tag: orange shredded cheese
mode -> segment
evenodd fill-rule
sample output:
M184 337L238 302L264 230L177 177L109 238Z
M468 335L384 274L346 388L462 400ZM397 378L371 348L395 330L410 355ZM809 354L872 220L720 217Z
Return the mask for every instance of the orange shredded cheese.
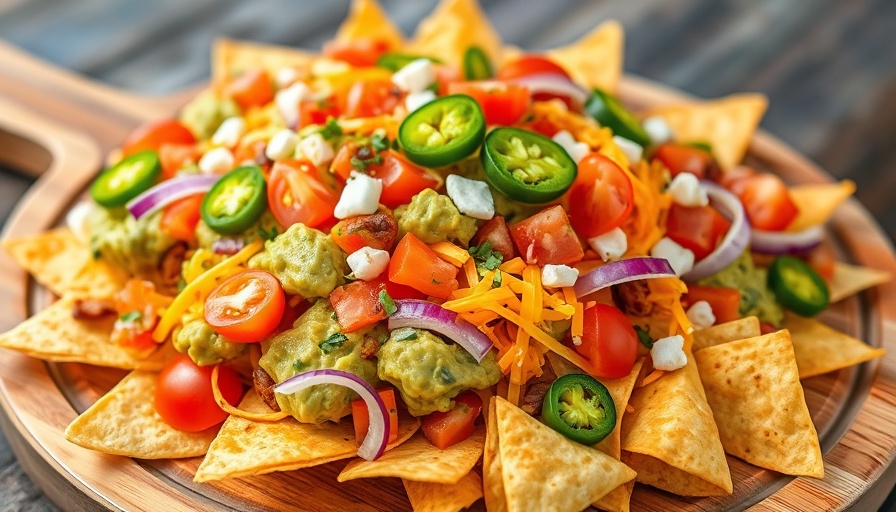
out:
M463 264L463 267L468 284L471 288L474 287L480 283L478 272L474 261L472 258L468 258Z
M575 309L572 316L571 329L570 333L574 338L583 336L584 324L584 309L583 304L578 301L573 288L571 287L564 287L562 292L567 303L573 305Z
M627 413L631 413L630 414L635 412L635 408L630 404L626 404L626 408L625 408Z
M441 241L431 245L430 248L438 254L441 258L457 267L463 266L467 261L471 259L469 252L448 241Z
M652 383L662 377L665 372L666 371L655 369L649 374L643 380L637 387L643 387L648 385Z

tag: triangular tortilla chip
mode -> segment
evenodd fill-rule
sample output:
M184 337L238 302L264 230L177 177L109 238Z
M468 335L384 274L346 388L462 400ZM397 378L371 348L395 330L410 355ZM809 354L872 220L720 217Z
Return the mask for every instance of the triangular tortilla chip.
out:
M857 190L854 182L850 180L844 180L838 183L805 184L789 187L789 193L791 198L798 210L797 216L786 229L793 232L801 231L816 226L821 226L827 223L833 215L836 209L850 197Z
M494 64L501 61L501 38L478 4L475 0L442 0L430 15L419 23L414 39L409 46L409 53L432 56L453 67L463 69L463 55L470 46L478 46Z
M500 457L498 431L496 412L496 405L497 397L493 396L489 401L486 419L487 433L483 456L483 479L484 497L487 510L491 512L507 512L507 503L503 480L503 467Z
M693 356L689 354L687 366L666 374L652 383L634 390L629 403L635 411L624 416L622 427L622 449L628 453L622 457L637 473L637 481L683 496L709 496L730 494L733 489L729 470L716 425L699 377Z
M598 88L615 95L623 68L624 48L624 30L621 24L614 20L608 20L600 25L577 41L567 46L547 51L547 56L563 66L577 83L590 87Z
M835 303L846 298L854 295L862 291L887 282L892 278L891 273L867 267L865 267L838 262L835 265L833 280L829 284L829 297L831 303Z
M819 375L851 366L883 356L885 349L871 347L862 341L835 330L813 319L800 317L792 313L785 316L784 327L789 330L799 372L800 379Z
M302 49L275 45L218 38L214 43L212 50L212 67L211 74L213 87L220 89L231 79L250 69L265 69L273 78L281 68L291 67L301 71L307 71L313 61L320 56Z
M58 296L72 293L100 298L110 296L123 287L127 277L122 271L102 261L92 259L89 247L78 240L68 228L60 228L34 235L3 240L2 245L17 263L32 275L37 282L45 286Z
M730 169L741 162L768 104L767 98L760 94L738 94L715 100L652 108L642 114L644 118L659 116L666 120L675 134L676 140L683 142L704 142L710 144L714 155L723 169Z
M635 478L635 473L624 464L597 450L571 441L498 396L495 403L495 412L498 435L498 442L507 510L511 512L527 510L552 511L582 510L592 503L597 501L613 489Z
M349 418L337 423L327 423L321 426L301 423L290 417L274 422L257 421L231 416L225 422L196 473L193 481L200 482L264 474L279 471L290 471L353 457L358 449L353 424ZM419 421L404 413L399 413L399 438L389 446L394 447L408 440L419 427ZM249 390L239 406L242 410L255 413L271 413L270 409L254 391Z
M195 433L184 432L173 428L160 417L153 406L157 374L143 371L133 371L111 390L77 418L66 428L65 437L71 442L89 449L111 454L146 459L181 458L199 456L206 453L217 432L217 426Z
M445 484L455 484L471 470L482 454L486 432L481 425L469 438L443 450L436 448L423 435L418 435L374 461L359 459L353 460L343 470L337 479L341 482L360 478L395 477L411 480Z
M726 343L699 351L695 355L698 369L726 452L757 466L787 474L809 476L820 478L824 477L824 466L817 433L806 403L788 330L781 330L767 335Z
M427 482L417 482L409 480L402 480L414 512L458 512L469 507L483 496L482 478L475 472L471 471L455 484L442 484Z
M336 35L336 39L342 41L349 41L363 38L367 38L387 43L390 49L398 49L404 45L404 36L388 17L379 4L374 0L353 0L348 15L339 28Z
M695 352L707 347L713 346L729 342L759 336L761 333L760 323L757 317L752 316L712 326L708 328L695 331L693 337L694 337L693 350Z
M44 360L58 362L76 362L125 369L139 369L151 371L161 371L167 360L176 354L169 341L148 355L143 355L111 342L110 337L115 318L111 316L95 320L77 320L72 317L72 312L76 298L67 295L39 313L31 317L0 336L0 347L11 349Z

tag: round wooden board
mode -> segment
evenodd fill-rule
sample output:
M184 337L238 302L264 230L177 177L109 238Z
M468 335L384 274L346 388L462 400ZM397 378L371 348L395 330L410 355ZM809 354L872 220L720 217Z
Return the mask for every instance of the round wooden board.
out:
M126 510L410 510L401 483L395 479L338 484L335 478L345 461L305 470L206 484L194 484L191 477L200 460L141 461L95 453L70 444L62 436L67 424L119 380L125 372L76 364L49 364L7 351L0 351L0 423L24 467L56 504L65 510L117 509ZM639 485L633 495L632 510L796 510L873 509L884 499L871 491L876 484L891 485L892 474L884 472L896 455L896 338L896 284L890 283L836 305L822 317L826 323L891 352L882 360L803 381L807 402L818 430L825 458L826 477L822 480L786 477L728 457L735 488L731 497L685 499ZM1 162L42 177L18 205L5 230L5 236L32 233L55 225L102 165L102 158L139 122L172 114L192 93L161 99L141 98L110 89L51 67L0 43L0 130ZM858 202L851 201L839 210L828 231L843 259L896 273L896 260L884 234ZM4 255L0 254L0 328L7 330L47 304L50 298ZM817 182L829 180L820 169L770 135L759 132L753 140L748 159L755 166L778 172L791 182ZM680 92L627 76L619 88L624 102L637 108L685 99Z

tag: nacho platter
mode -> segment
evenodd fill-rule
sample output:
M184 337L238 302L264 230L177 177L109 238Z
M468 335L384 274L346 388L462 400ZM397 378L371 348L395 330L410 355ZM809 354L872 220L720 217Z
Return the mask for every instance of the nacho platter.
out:
M398 480L376 485L353 482L336 486L335 476L343 464L335 463L303 472L266 476L199 486L188 477L195 471L198 461L139 463L117 457L97 455L66 444L60 435L67 422L107 391L124 374L72 364L44 364L13 355L3 361L6 384L4 398L16 431L31 438L41 460L55 462L57 472L94 499L127 508L162 503L152 492L161 491L172 504L190 503L191 508L285 508L291 503L331 503L337 508L403 509L408 507ZM828 477L823 481L790 478L767 472L728 458L736 484L734 496L701 500L699 507L734 508L746 506L770 496L770 503L799 503L801 486L827 488L833 501L818 502L819 509L856 500L870 481L862 477L860 486L850 475L867 475L882 471L890 456L854 459L854 455L873 448L864 444L855 454L849 447L850 433L862 437L859 427L878 424L893 413L878 409L886 401L880 390L872 394L876 364L887 365L887 360L819 377L806 382L807 401L817 427L828 466ZM52 127L56 122L43 118L51 108L22 96L25 109L7 104L4 119L28 120L28 127L10 125L7 130L51 147L55 160L47 176L23 202L9 226L9 234L23 229L27 221L29 230L53 225L99 167L100 156L116 144L120 134L166 107L170 113L180 100L175 98L166 106L139 102L68 77L60 81L59 72L47 71L30 75L28 80L53 79L61 87L70 87L70 96L76 99L68 112L86 117L85 126L96 128L95 141L64 128L36 130L34 126ZM844 257L877 268L892 269L892 256L873 225L858 206L851 202L836 215L832 228ZM826 314L825 321L874 345L883 345L890 328L886 297L891 291L887 285L863 296L840 304ZM759 134L753 140L750 156L759 166L778 171L793 182L819 181L824 179L816 169L767 135ZM9 327L48 304L49 296L7 264L3 277L8 280L8 310L22 313L18 318L3 318ZM678 98L674 92L635 80L625 80L620 87L620 95L630 106L645 107ZM674 502L684 509L696 505L670 495L640 488L633 497L633 509L668 509ZM9 60L31 71L40 70L37 64L12 52ZM142 492L134 492L131 478L149 479ZM891 448L886 438L879 438L881 454L889 454ZM36 402L33 398L35 388L46 398ZM66 181L52 178L56 172L64 173ZM788 488L798 494L787 497ZM16 85L4 85L16 92ZM46 208L52 202L58 209Z

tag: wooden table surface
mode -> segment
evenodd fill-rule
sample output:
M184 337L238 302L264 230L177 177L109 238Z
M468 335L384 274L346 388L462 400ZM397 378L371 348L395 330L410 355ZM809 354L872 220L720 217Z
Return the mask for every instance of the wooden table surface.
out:
M538 50L572 41L606 18L620 19L627 31L625 70L707 98L742 91L759 91L769 95L771 107L761 125L819 164L836 178L852 178L858 185L857 197L871 211L892 240L896 232L896 134L896 4L893 0L627 0L623 1L571 0L484 0L483 5L507 43ZM255 0L247 3L234 0L107 0L0 0L0 37L44 59L124 89L157 94L167 94L208 79L210 41L221 35L316 49L332 35L347 10L347 0ZM39 511L56 510L23 472L0 433L0 511ZM431 10L435 0L381 0L393 19L407 33ZM0 223L31 180L7 169L0 169ZM892 494L882 510L896 510Z

